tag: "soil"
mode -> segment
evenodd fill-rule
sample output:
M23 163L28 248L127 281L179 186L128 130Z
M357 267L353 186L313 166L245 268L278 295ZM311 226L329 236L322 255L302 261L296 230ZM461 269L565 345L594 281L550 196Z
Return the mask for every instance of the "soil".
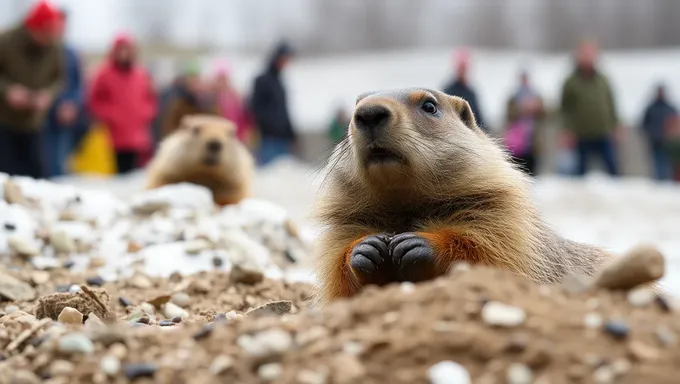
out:
M313 286L268 280L234 283L228 274L217 272L167 280L139 277L63 295L80 296L93 307L82 311L109 312L101 324L91 314L85 324L60 325L56 321L36 319L32 316L40 306L38 299L1 306L7 313L0 320L0 383L220 383L441 383L465 383L449 374L448 381L434 381L432 365L448 360L464 366L474 383L676 383L680 355L675 336L680 330L680 318L674 302L662 294L646 297L640 289L636 301L631 292L569 286L538 286L503 271L485 268L460 269L435 281L418 284L395 284L381 288L369 287L354 299L338 301L322 309L312 304ZM158 308L139 325L139 311L144 301L161 304L178 291L189 294L188 315L171 326ZM51 271L49 281L36 287L38 297L52 295L59 285L82 284L88 276L71 275L67 270ZM93 349L65 350L60 343L73 332L92 340ZM283 299L292 303L273 312L247 312L258 305ZM32 272L5 271L21 280L30 281ZM86 292L93 292L107 309L103 309ZM123 307L121 296L133 305Z

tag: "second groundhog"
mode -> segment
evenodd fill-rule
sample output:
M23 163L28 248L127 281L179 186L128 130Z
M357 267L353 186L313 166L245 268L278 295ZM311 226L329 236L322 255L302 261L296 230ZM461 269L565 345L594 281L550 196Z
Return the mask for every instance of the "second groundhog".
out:
M346 138L337 146L329 160L326 177L316 204L316 216L326 227L317 247L319 265L317 273L321 286L321 301L353 296L368 284L384 285L393 282L420 282L445 274L453 263L457 261L501 267L540 283L557 283L568 273L594 274L609 257L608 253L598 248L564 239L542 221L531 200L531 180L511 163L507 153L477 126L473 113L465 100L428 89L406 89L365 94L358 98Z
M232 122L220 117L200 114L186 116L181 120L179 129L163 140L148 169L148 181L147 188L151 189L165 185L186 182L204 186L211 189L215 203L221 205L234 204L249 196L254 170L254 160L248 149L236 138L236 127Z

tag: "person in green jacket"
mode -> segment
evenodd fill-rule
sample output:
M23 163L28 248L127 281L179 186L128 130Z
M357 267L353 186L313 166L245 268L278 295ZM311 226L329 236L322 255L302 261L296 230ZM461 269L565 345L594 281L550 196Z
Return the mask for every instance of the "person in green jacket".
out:
M332 143L336 145L345 138L348 129L349 123L349 119L347 116L346 110L340 106L337 110L330 124L328 134L329 132L329 137Z
M596 67L597 47L594 42L586 41L579 45L576 56L577 64L575 71L567 78L562 89L561 108L566 131L576 144L577 154L577 175L582 176L587 172L589 160L592 155L597 155L604 163L608 172L612 176L617 176L619 172L616 156L614 135L617 129L618 121L613 93L608 80Z

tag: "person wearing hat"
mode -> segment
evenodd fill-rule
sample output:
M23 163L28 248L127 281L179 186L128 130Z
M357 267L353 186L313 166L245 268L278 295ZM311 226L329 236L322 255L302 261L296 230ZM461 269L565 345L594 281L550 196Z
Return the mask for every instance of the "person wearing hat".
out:
M44 177L44 166L42 157L41 130L44 124L46 115L55 97L62 87L65 79L65 68L60 39L64 23L62 12L48 1L39 1L31 8L23 22L0 35L0 172L17 175L39 178Z
M456 76L444 87L443 92L449 95L461 97L467 101L475 117L477 123L479 127L488 132L488 128L486 124L478 102L477 95L470 83L468 77L468 71L470 64L470 52L466 49L460 49L454 53L454 66L456 70Z
M265 165L279 157L292 153L297 138L291 122L288 108L286 91L281 79L281 73L288 64L293 55L293 50L287 43L282 42L274 50L270 56L265 71L254 80L254 88L250 103L255 122L259 130L260 142L258 161L260 165Z

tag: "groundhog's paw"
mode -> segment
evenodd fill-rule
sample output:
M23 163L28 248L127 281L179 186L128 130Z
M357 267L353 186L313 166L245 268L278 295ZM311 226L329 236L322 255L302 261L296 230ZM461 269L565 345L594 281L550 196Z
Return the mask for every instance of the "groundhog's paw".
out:
M416 282L431 279L434 273L435 261L434 250L426 239L415 233L402 233L392 238L389 245L389 252L392 258L392 262L401 282L404 281Z
M367 237L356 245L352 250L350 256L350 266L354 272L363 284L367 284L372 283L376 284L385 282L385 275L389 273L384 262L389 259L388 244L389 240L389 236L384 234L379 234Z

